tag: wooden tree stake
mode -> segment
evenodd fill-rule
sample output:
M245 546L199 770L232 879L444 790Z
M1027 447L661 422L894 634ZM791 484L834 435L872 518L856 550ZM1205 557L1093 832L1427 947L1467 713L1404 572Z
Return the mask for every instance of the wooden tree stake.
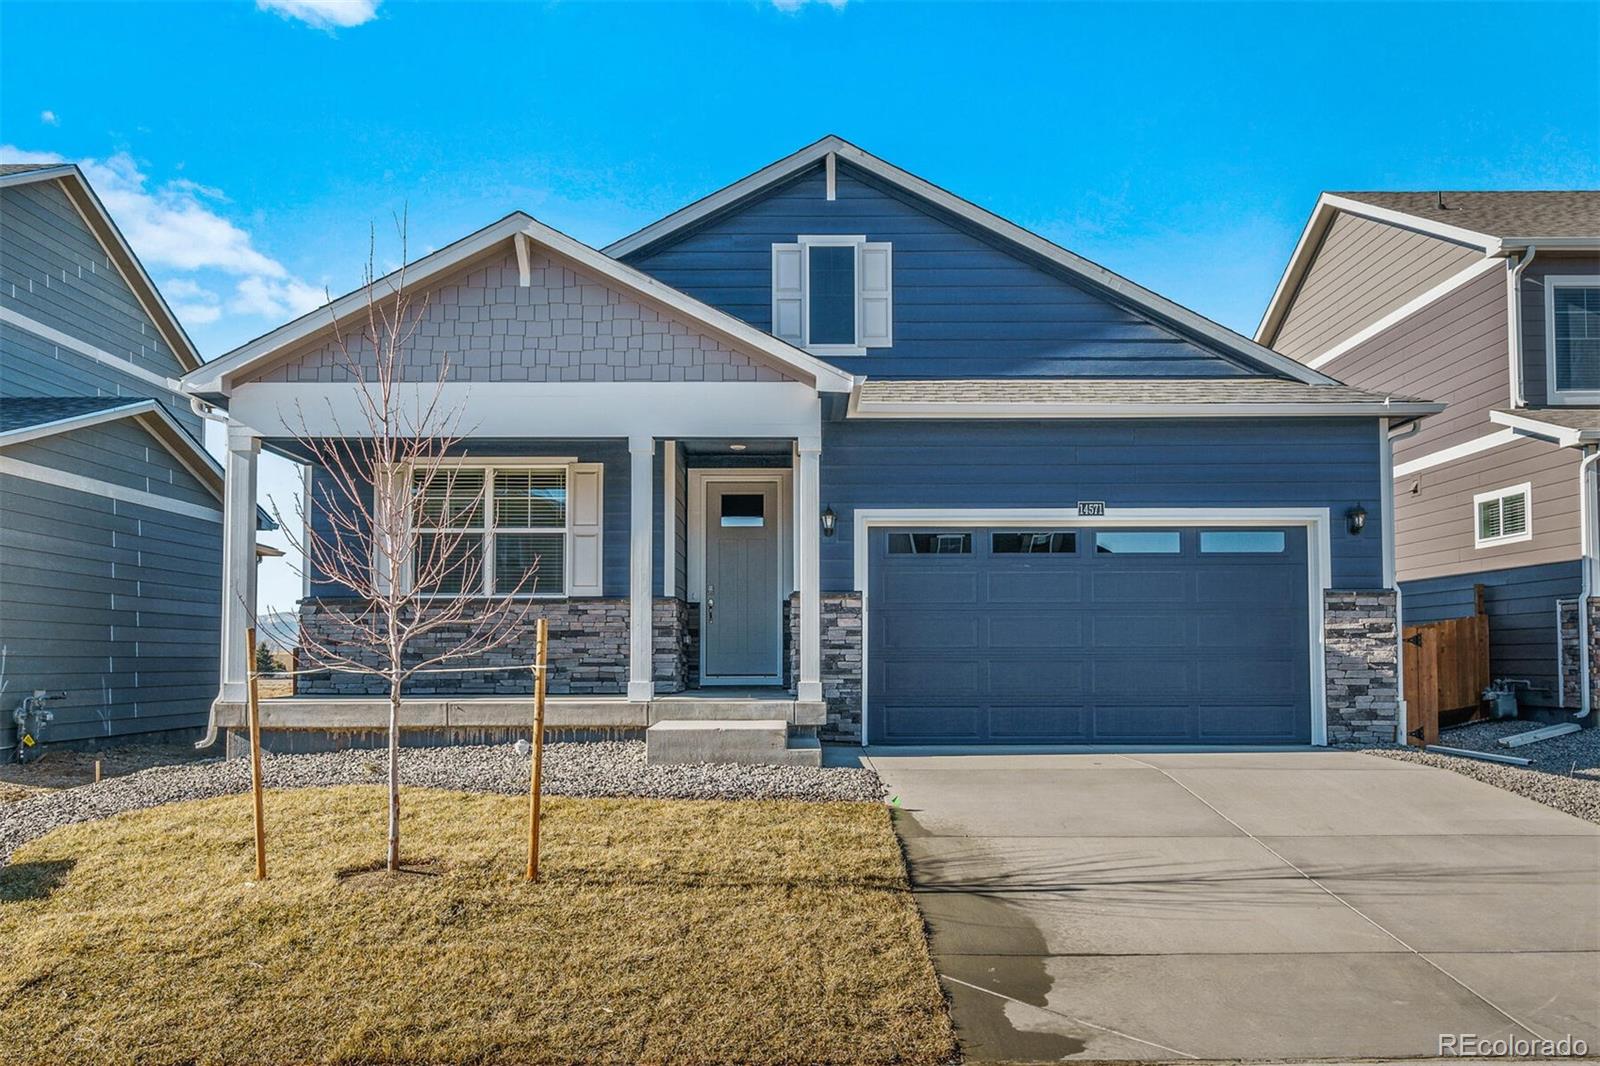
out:
M526 879L530 881L538 881L539 861L541 784L548 641L547 619L541 616L537 621L536 659L534 677L534 711L531 743L530 832Z
M248 696L249 734L251 754L251 775L253 799L256 870L256 880L265 880L267 876L264 818L264 799L261 760L261 741L255 627L247 628Z

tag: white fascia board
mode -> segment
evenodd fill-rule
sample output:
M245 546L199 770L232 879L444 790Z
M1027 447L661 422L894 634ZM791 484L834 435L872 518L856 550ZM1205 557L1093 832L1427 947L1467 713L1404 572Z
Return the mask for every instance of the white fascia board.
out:
M738 345L753 349L781 364L815 379L818 391L849 391L852 376L815 358L555 230L519 211L469 236L272 331L185 376L181 388L190 395L230 394L233 378L332 327L337 322L366 309L369 299L384 300L400 289L418 286L519 235L532 239L548 251L696 323Z
M59 180L68 199L94 237L103 244L108 238L115 247L105 249L113 254L109 257L153 324L163 335L179 360L192 369L201 367L203 358L97 195L76 164L65 163L41 169L0 176L0 188Z
M1394 466L1393 474L1397 478L1417 473L1479 454L1514 442L1520 437L1514 430L1506 429L1482 436L1451 447L1427 454Z
M1018 246L1139 307L1246 360L1270 367L1302 383L1333 384L1333 379L1269 349L1052 242L834 136L829 136L606 247L606 253L620 258L693 223L807 167L814 165L830 153Z
M1341 211L1478 248L1491 257L1501 255L1503 242L1497 238L1471 230L1449 226L1402 212L1382 208L1324 192L1319 197L1290 257L1254 334L1254 339L1261 344L1273 344L1291 299L1321 242L1321 238L1337 213Z
M160 408L155 401L147 399L136 399L119 406L67 417L0 433L0 447L12 446L30 441L126 418Z
M1581 430L1541 421L1535 417L1491 410L1490 419L1497 424L1508 426L1519 434L1553 442L1564 447L1573 447L1600 441L1600 430Z
M1319 368L1390 328L1418 311L1493 269L1500 269L1504 260L1486 257L1443 281L1309 360L1307 366Z
M1321 403L1311 404L1211 403L1165 404L1143 403L1116 404L1106 403L1048 403L858 402L853 396L847 417L871 419L1000 419L1174 419L1328 417L1418 418L1442 412L1446 405L1433 403Z
M1589 252L1600 251L1600 237L1587 236L1585 237L1509 237L1501 239L1501 244L1505 252L1520 251L1528 247L1535 247L1542 251L1578 251Z

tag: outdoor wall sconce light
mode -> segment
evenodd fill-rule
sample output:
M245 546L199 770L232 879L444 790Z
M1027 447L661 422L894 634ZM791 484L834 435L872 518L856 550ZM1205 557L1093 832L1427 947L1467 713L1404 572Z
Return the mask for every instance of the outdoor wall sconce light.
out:
M824 536L829 537L833 536L836 528L837 516L830 506L826 508L821 515L821 525Z
M1364 528L1367 515L1366 510L1358 503L1346 512L1347 523L1350 534L1359 535Z

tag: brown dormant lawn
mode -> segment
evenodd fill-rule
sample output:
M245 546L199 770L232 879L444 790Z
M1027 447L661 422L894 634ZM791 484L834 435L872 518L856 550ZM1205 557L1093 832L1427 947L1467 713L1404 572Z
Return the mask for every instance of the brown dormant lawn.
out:
M0 878L0 1056L8 1063L145 1063L944 1062L955 1054L952 1032L886 810L877 804L547 799L540 884L523 882L526 799L408 789L404 794L403 849L411 874L366 873L383 855L385 793L376 786L269 792L269 881L254 883L248 795L175 805L62 828L20 849Z

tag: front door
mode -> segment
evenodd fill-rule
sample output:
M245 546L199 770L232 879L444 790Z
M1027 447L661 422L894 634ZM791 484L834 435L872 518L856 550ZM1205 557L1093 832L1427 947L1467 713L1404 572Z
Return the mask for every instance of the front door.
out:
M707 485L705 592L701 610L702 684L781 684L781 548L777 486L770 482L713 482Z

